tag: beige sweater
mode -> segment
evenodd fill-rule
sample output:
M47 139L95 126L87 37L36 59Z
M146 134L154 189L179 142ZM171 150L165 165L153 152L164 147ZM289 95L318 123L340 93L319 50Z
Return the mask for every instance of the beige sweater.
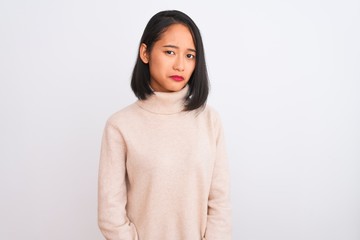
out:
M99 172L98 211L98 221L100 229L107 240L231 240L230 179L225 147L223 130L219 116L216 111L207 105L205 109L186 112L182 111L185 96L189 88L187 84L181 91L169 93L157 92L144 101L138 101L112 115L108 120L105 127L102 142Z

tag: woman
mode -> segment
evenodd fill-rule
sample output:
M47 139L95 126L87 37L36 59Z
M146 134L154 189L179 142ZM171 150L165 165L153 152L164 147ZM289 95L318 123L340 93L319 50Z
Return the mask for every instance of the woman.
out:
M179 11L162 11L152 17L145 28L139 47L139 53L134 69L131 82L132 89L138 98L136 102L110 116L105 127L102 141L99 171L99 198L98 215L99 227L107 240L231 240L230 181L222 126L218 113L206 103L209 87L202 40L199 30L190 17Z

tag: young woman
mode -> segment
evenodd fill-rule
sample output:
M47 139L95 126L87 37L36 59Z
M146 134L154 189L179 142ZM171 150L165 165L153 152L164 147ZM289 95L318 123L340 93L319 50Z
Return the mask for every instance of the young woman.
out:
M199 30L190 17L179 11L162 11L152 17L145 28L139 47L139 53L132 76L131 87L138 99L136 102L110 116L105 127L102 141L99 172L98 224L106 240L231 240L230 182L229 172L224 141L224 133L218 113L206 103L209 87L202 40Z

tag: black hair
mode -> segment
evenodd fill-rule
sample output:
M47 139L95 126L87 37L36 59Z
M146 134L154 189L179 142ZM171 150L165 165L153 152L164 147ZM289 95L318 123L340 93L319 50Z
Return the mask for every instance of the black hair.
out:
M159 40L168 27L174 24L180 23L188 27L193 37L196 51L196 63L195 68L187 84L189 85L189 91L185 100L185 111L193 110L204 107L209 93L209 84L203 44L200 32L194 21L189 16L182 12L177 10L168 10L159 12L150 19L145 28L139 45L139 50L142 43L146 44L148 53L150 53L155 42ZM131 88L138 99L144 100L153 93L152 89L150 87L150 78L149 65L142 62L139 52L133 71L131 81Z

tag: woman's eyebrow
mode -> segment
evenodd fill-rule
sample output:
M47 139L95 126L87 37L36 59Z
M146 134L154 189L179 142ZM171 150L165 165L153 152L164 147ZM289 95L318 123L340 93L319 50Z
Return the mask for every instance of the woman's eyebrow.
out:
M167 47L172 48L179 49L179 47L174 45L165 45L162 47ZM195 52L196 54L196 50L191 48L186 49L189 51Z

